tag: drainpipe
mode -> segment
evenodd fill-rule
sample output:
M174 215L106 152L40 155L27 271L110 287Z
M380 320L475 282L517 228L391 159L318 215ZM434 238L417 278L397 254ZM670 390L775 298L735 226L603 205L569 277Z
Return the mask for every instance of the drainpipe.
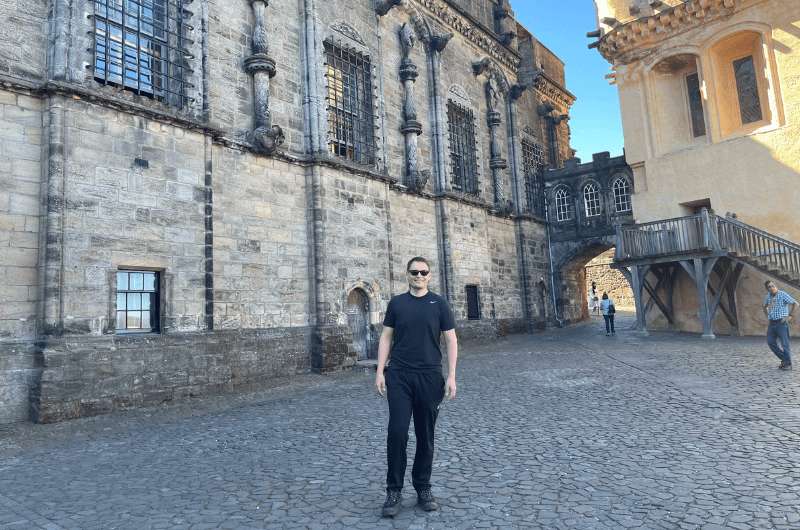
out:
M545 193L545 213L546 229L548 252L549 257L551 290L553 306L553 314L555 319L558 323L559 327L564 327L564 322L559 316L556 294L555 281L555 273L552 250L550 230L549 209L548 193Z

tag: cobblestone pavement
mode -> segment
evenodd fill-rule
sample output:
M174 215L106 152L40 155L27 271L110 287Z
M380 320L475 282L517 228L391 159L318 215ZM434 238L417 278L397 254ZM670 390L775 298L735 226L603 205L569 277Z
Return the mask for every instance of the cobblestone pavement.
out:
M588 325L531 336L518 336L466 352L461 359L459 397L443 406L437 437L434 490L442 505L440 512L426 513L414 508L413 488L407 486L403 512L393 521L378 518L383 499L386 404L371 391L372 375L352 371L334 376L301 376L260 394L197 399L183 404L45 426L22 425L0 434L0 528L132 528L549 528L700 528L705 529L800 528L800 374L777 371L777 361L759 338L703 340L693 336L663 333L644 337L626 329L607 339L596 320Z

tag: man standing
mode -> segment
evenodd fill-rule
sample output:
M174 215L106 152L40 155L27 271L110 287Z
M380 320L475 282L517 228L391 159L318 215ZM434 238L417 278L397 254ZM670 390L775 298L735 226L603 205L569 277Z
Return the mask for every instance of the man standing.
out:
M384 517L393 517L399 513L401 506L401 495L407 462L406 452L410 420L413 415L416 438L416 451L412 472L412 483L417 493L418 503L424 511L437 511L438 505L432 494L430 481L434 449L434 430L440 404L446 393L452 400L456 394L457 341L453 315L445 299L427 290L431 272L428 261L422 257L414 257L407 264L408 292L394 297L389 302L379 343L377 370L375 384L380 396L387 394L389 409L389 422L387 440L387 496L381 512ZM446 382L442 375L442 355L439 345L442 332L445 336L448 360L448 374Z
M793 313L798 304L792 297L783 291L779 291L774 281L768 281L764 283L768 293L765 298L763 309L768 319L767 343L773 352L781 361L779 368L785 370L792 370L792 365L789 332L789 324L793 318ZM779 347L778 340L781 343Z

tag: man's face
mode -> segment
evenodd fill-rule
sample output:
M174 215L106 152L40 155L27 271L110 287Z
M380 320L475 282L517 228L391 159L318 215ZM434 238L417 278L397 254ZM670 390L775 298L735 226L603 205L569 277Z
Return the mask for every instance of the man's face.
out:
M407 274L409 286L415 289L422 289L426 287L431 277L429 268L424 262L412 262Z
M774 283L770 282L767 286L767 289L770 294L774 295L778 292L778 288L777 287Z

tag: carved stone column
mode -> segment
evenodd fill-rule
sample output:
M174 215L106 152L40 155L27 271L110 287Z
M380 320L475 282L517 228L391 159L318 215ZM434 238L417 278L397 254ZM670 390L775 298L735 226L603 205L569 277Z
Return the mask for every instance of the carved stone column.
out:
M413 95L415 81L418 76L418 68L411 60L410 54L415 44L415 37L412 27L407 23L401 27L399 32L403 55L400 68L400 78L403 85L404 94L403 107L403 123L401 130L404 136L406 154L405 183L408 188L417 192L422 191L430 175L430 171L421 171L418 166L417 146L417 137L422 133L422 125L417 119L417 114Z
M266 154L273 154L285 139L283 131L280 127L271 123L271 114L269 109L270 79L276 75L275 61L269 55L269 49L268 34L266 26L266 10L268 6L268 0L250 0L255 19L255 25L252 38L252 54L244 60L245 71L253 77L254 95L254 116L255 126L250 139L257 150Z
M502 121L500 110L500 96L496 82L493 77L490 77L485 85L486 89L487 105L488 109L487 116L487 122L490 132L490 166L492 173L492 178L494 197L494 204L497 211L504 213L509 213L512 206L510 201L506 198L503 182L503 172L507 167L507 161L503 158L497 130Z

